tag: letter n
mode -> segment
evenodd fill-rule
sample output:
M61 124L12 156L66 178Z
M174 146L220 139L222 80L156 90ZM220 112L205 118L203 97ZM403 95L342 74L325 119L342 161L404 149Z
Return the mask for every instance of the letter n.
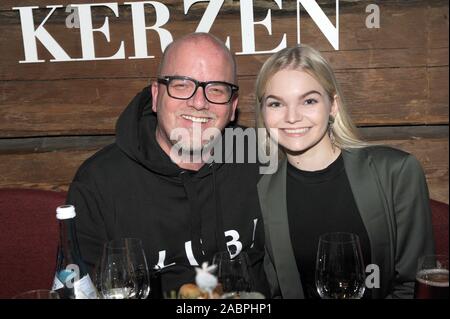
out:
M325 36L335 50L339 50L339 0L336 0L336 26L335 28L324 12L316 2L315 0L297 0L297 40L300 44L300 4L302 5Z

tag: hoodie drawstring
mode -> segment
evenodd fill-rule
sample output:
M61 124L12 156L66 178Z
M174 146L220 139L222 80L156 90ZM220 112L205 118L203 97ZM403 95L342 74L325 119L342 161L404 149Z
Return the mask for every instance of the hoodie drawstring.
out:
M184 187L190 204L190 210L189 214L191 238L192 242L192 251L195 258L201 258L201 260L196 260L201 263L205 256L205 252L208 256L212 253L223 251L227 251L227 247L225 237L223 223L223 214L220 195L218 191L218 187L216 177L217 173L215 164L210 164L210 168L212 169L213 185L214 206L215 213L214 217L215 227L215 241L214 245L207 245L212 251L204 252L203 249L204 246L201 241L202 235L202 218L200 209L198 203L198 195L196 192L195 184L192 180L191 176L186 172L181 172L180 177L182 178Z
M188 173L183 171L180 175L183 181L183 185L185 189L188 199L190 206L189 212L190 218L189 217L190 222L191 242L193 255L198 257L202 256L202 260L204 254L201 247L202 247L201 238L202 229L201 212L197 204L198 201L194 183L192 181ZM202 261L197 261L200 263Z
M227 251L227 246L225 241L225 237L223 223L223 215L220 197L220 195L217 189L216 180L216 168L214 164L211 164L212 169L213 181L213 189L215 204L216 227L216 241L218 249L218 251Z

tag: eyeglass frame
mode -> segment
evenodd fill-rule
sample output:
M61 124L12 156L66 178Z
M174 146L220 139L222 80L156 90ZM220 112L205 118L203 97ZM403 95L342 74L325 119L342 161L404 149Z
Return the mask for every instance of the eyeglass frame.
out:
M199 87L203 87L203 95L208 102L214 104L222 104L220 105L229 104L235 94L239 90L239 86L228 82L222 81L199 81L195 79L185 76L164 76L158 78L157 81L158 83L166 85L168 95L174 99L185 100L191 99L196 93ZM184 98L175 97L170 94L169 84L173 80L188 80L194 82L195 88L191 96ZM227 85L231 88L231 92L230 97L227 102L214 102L209 99L206 94L206 87L211 84L223 84Z

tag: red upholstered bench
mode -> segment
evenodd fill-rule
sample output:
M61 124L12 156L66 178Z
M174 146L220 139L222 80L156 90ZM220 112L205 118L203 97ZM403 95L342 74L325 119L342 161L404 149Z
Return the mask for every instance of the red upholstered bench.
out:
M57 206L64 204L66 193L42 190L12 189L0 189L0 298L9 298L20 292L35 289L50 288L53 280L58 238L58 225L55 214L55 210ZM448 231L449 205L431 199L433 227L437 253L448 255L449 240Z
M51 288L55 269L57 247L59 236L58 224L56 218L56 207L65 203L66 193L51 191L23 189L0 189L0 298L9 298L21 292L33 289Z
M439 202L431 199L430 203L432 212L432 219L434 235L436 252L437 254L448 255L449 253L449 205L445 203Z

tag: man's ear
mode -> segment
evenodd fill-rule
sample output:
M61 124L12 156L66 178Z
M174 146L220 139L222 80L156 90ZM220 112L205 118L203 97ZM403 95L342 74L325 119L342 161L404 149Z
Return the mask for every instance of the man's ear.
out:
M152 108L153 112L157 113L157 102L159 90L158 83L155 81L154 81L151 86L152 100Z
M231 114L230 121L234 121L235 119L235 115L238 103L239 98L238 97L237 95L233 100L231 106L231 112L232 110Z
M340 99L338 95L336 95L338 94L334 95L332 105L331 103L331 107L330 114L335 118L336 116L339 112Z

